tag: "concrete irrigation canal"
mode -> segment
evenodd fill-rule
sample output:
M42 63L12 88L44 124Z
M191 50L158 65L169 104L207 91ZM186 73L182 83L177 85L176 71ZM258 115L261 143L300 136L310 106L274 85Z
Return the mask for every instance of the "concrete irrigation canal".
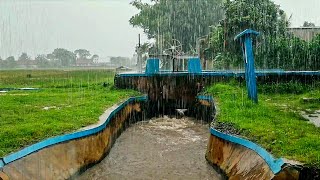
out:
M199 122L191 118L184 118L178 119L165 117L137 123L129 128L119 137L111 150L109 155L101 162L88 170L76 178L85 180L90 179L175 179L179 176L179 179L223 179L206 161L204 157L208 140L208 124Z
M130 179L264 179L287 180L304 179L309 173L298 168L283 159L275 159L268 151L256 144L246 139L215 128L208 125L215 119L217 111L214 97L201 94L204 86L231 79L244 81L247 73L241 72L205 72L201 71L199 59L193 58L189 60L189 70L185 72L159 72L159 59L148 59L146 73L135 73L117 74L115 78L115 85L119 88L135 89L147 95L144 96L132 97L108 109L97 124L81 129L76 132L60 136L53 137L32 145L0 159L0 179ZM320 72L258 71L253 78L257 78L257 82L265 82L298 80L306 83L320 80ZM254 102L258 101L253 83L252 83L248 88L249 96Z
M177 73L173 75L161 74L120 74L115 77L115 85L121 88L131 88L136 89L147 94L147 96L133 97L108 109L101 117L99 123L82 129L77 132L47 139L2 158L0 162L0 179L128 179L222 179L303 179L303 174L282 159L276 159L264 149L251 141L210 128L209 124L214 118L216 111L213 97L198 94L206 83L212 83L230 78L238 78L227 73L218 74L205 72L200 74L188 73ZM290 76L303 79L307 76L314 78L319 78L319 73L298 73ZM281 79L283 75L271 73L265 73L262 80L267 80L276 78ZM288 72L280 72L288 77Z
M184 110L187 116L196 117L198 121L187 118L177 111L172 111L168 109L178 104L169 102L162 104L162 111L155 111L155 107L160 107L146 97L131 98L124 102L109 109L102 117L98 124L83 129L74 133L47 139L3 158L1 162L1 169L0 178L5 179L66 179L70 178L97 179L104 177L112 179L125 178L135 179L146 178L155 179L159 178L174 179L184 177L188 179L212 179L237 178L241 177L251 179L271 179L281 171L282 159L276 160L263 149L251 142L216 131L212 128L209 134L208 117L215 112L211 97L197 97L195 104ZM181 119L167 118L151 119L161 112L165 112L171 116L175 115ZM134 125L118 139L117 143L113 146L119 136L130 125Z

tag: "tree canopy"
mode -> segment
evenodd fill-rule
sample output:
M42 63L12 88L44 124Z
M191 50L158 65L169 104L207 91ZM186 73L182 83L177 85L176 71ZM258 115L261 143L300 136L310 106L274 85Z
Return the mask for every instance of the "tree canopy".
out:
M152 3L144 3L139 0L134 0L131 4L139 10L141 11L132 17L129 22L135 27L138 27L142 28L149 38L155 38L159 49L164 48L173 39L177 39L182 43L184 51L188 51L193 48L194 49L196 45L197 38L209 34L209 26L218 24L219 20L223 18L223 12L221 6L223 0L181 0L177 1L169 0L152 0Z
M226 0L223 6L225 13L225 18L221 20L220 25L212 28L208 38L210 51L209 56L205 57L208 59L214 59L224 68L228 68L237 67L242 64L242 53L239 44L234 41L235 36L246 29L254 29L262 34L254 41L257 53L256 62L257 65L274 65L271 67L275 67L275 59L271 59L266 62L266 57L272 55L270 49L275 42L279 42L278 39L288 36L287 29L289 22L284 11L280 9L280 7L270 0Z
M74 51L74 53L78 58L85 59L89 58L91 55L89 51L85 49L78 49Z
M19 61L23 61L30 60L30 57L26 54L28 53L22 53L18 59Z
M273 1L269 0L226 0L224 4L225 16L222 26L226 27L227 35L232 36L232 37L246 29L253 29L265 35L273 35L271 36L280 35L284 35L289 24L286 15L284 11L280 9L280 6L276 5Z
M65 49L61 48L58 48L54 49L54 50L52 54L55 59L59 61L59 65L62 66L69 66L75 63L76 57L74 53Z
M303 23L303 27L316 27L316 25L315 24L311 22L306 21Z

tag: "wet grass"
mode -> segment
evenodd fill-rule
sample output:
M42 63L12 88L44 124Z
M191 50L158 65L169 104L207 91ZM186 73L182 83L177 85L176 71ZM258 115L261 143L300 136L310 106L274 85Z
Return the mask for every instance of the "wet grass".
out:
M231 123L234 127L240 131L241 135L261 145L274 155L278 157L284 157L288 159L296 160L312 166L320 167L320 129L307 121L299 114L301 110L309 109L313 110L320 109L320 103L315 102L311 103L307 103L303 102L302 98L320 98L320 88L315 86L310 89L303 87L307 90L302 90L298 92L293 91L289 93L272 91L263 91L269 88L276 88L271 85L265 85L259 88L260 92L259 97L259 104L255 104L248 100L245 87L236 83L218 84L212 86L207 89L208 93L212 94L217 102L220 110L217 119L221 122Z
M114 73L106 70L88 70L74 71L52 70L38 70L34 71L26 70L19 70L15 71L0 71L0 88L22 88L27 87L40 88L40 90L34 91L20 91L16 90L5 93L0 93L0 158L21 148L49 137L55 136L74 131L80 128L94 123L98 121L98 117L109 107L118 102L131 96L137 95L137 92L129 90L118 90L113 87L113 83ZM102 84L106 81L105 88Z

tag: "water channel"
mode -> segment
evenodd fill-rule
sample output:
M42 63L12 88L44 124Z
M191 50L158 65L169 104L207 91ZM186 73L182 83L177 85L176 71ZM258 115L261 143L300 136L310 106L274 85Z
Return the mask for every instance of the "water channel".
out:
M80 180L95 179L154 179L222 179L222 177L209 165L205 159L205 153L209 135L208 124L202 123L191 118L174 119L176 118L163 117L141 122L131 126L125 131L121 135L116 141L108 156L98 164L89 169L75 179L82 179Z

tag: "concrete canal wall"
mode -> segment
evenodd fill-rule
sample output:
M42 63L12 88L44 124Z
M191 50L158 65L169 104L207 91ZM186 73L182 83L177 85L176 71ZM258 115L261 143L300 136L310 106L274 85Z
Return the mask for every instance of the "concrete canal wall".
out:
M262 148L255 144L247 140L237 137L222 133L212 128L207 148L206 156L206 160L223 171L229 179L273 179L278 173L282 171L282 166L284 163L282 159L275 159L266 151Z

